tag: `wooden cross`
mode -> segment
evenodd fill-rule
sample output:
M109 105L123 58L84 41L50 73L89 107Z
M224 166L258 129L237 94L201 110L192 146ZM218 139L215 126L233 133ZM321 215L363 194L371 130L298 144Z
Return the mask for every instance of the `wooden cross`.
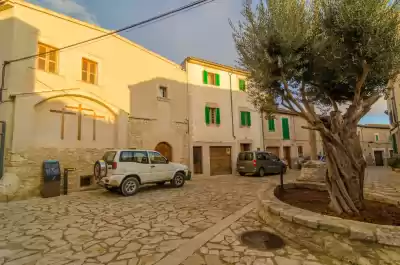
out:
M64 107L62 110L52 110L51 108L50 112L55 113L61 114L61 138L63 141L64 137L65 119L65 114L72 115L76 115L76 113L72 112L66 111Z
M82 104L79 104L78 107L70 106L65 106L65 108L78 110L78 140L81 140L81 136L82 122L82 115L83 111L93 111L92 109L82 108Z
M85 114L85 116L88 116L93 118L93 140L96 140L96 122L97 118L104 119L105 119L105 116L99 116L96 114L97 113L93 111L93 114Z

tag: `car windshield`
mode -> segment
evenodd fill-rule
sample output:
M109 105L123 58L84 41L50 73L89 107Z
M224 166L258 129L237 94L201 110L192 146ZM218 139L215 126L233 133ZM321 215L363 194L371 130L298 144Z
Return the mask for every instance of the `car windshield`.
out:
M113 162L115 157L116 153L115 151L109 151L104 154L102 159L108 163L108 164Z
M251 152L241 152L239 155L239 160L245 161L249 161L253 160L253 153Z

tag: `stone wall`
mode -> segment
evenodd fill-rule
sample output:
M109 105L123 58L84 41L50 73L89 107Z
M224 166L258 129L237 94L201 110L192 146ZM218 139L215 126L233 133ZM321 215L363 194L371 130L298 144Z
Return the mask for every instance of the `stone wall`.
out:
M68 187L70 192L81 190L80 183L81 176L92 175L95 161L101 158L106 150L107 149L67 149L45 148L32 148L20 153L13 153L7 150L6 154L5 172L13 174L19 179L19 186L14 194L8 194L7 200L23 199L35 196L39 196L42 184L42 164L44 160L52 159L60 161L61 171L63 175L63 168L76 168L76 171L69 173L69 181ZM93 177L92 180L93 185L90 188L96 187ZM0 200L5 200L5 198L1 199Z
M326 164L327 163L316 160L317 161L307 161L307 162L303 164L300 175L297 179L298 181L311 182L318 182L320 183L325 182L326 171L327 169Z
M267 190L262 191L258 195L259 205L258 212L263 222L272 227L284 237L299 243L301 245L313 251L320 252L339 260L350 264L371 265L384 265L399 264L400 258L400 227L381 225L354 221L315 213L286 204L275 197L273 186ZM285 184L285 188L293 188L297 186L304 188L315 188L321 190L325 189L324 185L297 183ZM385 202L398 204L398 201L386 198ZM378 197L371 198L372 194L367 198L378 200Z

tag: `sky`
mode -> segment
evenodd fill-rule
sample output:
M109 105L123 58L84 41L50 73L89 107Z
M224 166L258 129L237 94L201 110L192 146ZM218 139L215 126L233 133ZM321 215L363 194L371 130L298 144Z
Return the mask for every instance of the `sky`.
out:
M232 30L229 24L229 19L235 23L240 20L243 0L215 0L215 1L165 19L121 34L131 40L173 61L180 63L188 56L194 56L220 63L235 66L237 56L232 37ZM73 0L27 0L27 1L87 22L92 23L107 29L114 30L149 18L182 6L194 0ZM387 108L385 100L381 99L373 107L370 113L362 119L360 123L388 123L388 116L383 113Z

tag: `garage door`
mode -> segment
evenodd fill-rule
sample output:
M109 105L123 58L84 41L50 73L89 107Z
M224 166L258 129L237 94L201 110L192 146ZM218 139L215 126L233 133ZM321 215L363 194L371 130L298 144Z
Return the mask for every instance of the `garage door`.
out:
M231 147L210 147L210 170L211 175L219 175L232 174L231 157Z
M274 154L279 157L280 157L279 152L280 148L278 147L268 147L267 146L266 151Z

